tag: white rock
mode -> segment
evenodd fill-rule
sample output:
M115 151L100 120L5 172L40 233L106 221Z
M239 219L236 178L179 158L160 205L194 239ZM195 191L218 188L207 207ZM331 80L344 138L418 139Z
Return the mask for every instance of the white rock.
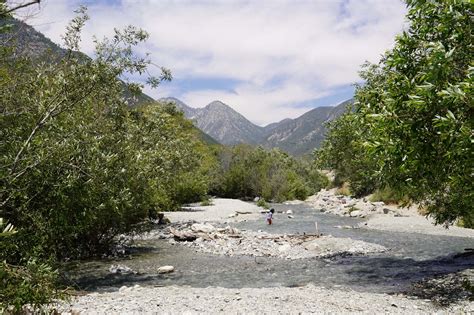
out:
M123 265L111 265L109 268L109 272L114 274L117 273L132 273L133 271L130 267Z
M350 212L350 216L353 217L355 217L360 215L363 213L359 210L354 211Z
M293 211L290 209L286 211L286 214L293 214Z
M278 247L278 249L279 252L285 252L290 250L291 249L291 245L289 244L285 244Z
M122 286L121 288L120 286L119 292L123 292L127 290L129 288L126 286Z
M209 224L202 224L196 223L191 226L191 229L196 232L200 232L207 233L215 232L216 230L217 229L213 226Z
M159 267L157 271L158 271L159 274L170 273L174 271L174 267L172 266L162 266L160 267Z

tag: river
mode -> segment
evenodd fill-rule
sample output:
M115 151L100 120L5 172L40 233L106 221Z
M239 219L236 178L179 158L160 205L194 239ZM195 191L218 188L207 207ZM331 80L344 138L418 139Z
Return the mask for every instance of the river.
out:
M92 291L113 291L122 285L130 286L135 284L160 286L181 285L196 287L206 287L210 286L234 288L249 287L302 286L309 283L328 288L345 288L364 292L395 293L407 290L411 284L422 279L453 272L474 268L474 257L454 257L458 253L462 253L464 249L474 247L473 238L428 235L416 233L402 233L363 229L342 229L335 226L353 226L359 223L361 219L342 217L317 211L306 205L291 205L294 218L288 220L287 215L279 213L275 215L274 225L266 226L263 220L241 222L233 225L242 230L263 230L270 233L281 234L314 233L316 221L321 233L338 237L346 237L382 245L388 248L387 252L362 256L339 257L331 259L310 259L288 260L271 257L252 257L246 256L228 257L196 252L190 247L170 244L167 240L154 240L142 241L128 250L130 255L125 258L74 262L67 265L66 275L77 289ZM113 274L108 271L111 264L121 264L136 270L139 274ZM158 275L156 269L164 265L173 265L176 270L173 274ZM274 204L276 211L289 209L286 205Z

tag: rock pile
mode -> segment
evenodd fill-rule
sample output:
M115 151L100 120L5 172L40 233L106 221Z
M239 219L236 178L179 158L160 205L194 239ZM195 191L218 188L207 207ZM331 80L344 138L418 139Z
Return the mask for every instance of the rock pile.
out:
M290 260L316 257L321 258L328 258L337 256L358 255L385 251L387 249L380 245L354 240L347 238L335 238L330 236L308 235L278 235L261 232L239 231L238 229L228 226L224 228L217 228L209 224L194 224L189 227L184 227L181 229L170 228L170 232L173 237L169 242L183 244L201 252L230 256L243 255L259 257L276 257ZM184 241L183 235L187 236L189 241Z
M314 208L319 210L322 212L326 212L336 214L342 216L357 217L364 218L373 214L384 214L392 216L401 216L396 207L387 205L383 202L371 202L366 199L353 198L349 196L335 195L336 189L326 190L322 189L318 194L309 197L305 202Z

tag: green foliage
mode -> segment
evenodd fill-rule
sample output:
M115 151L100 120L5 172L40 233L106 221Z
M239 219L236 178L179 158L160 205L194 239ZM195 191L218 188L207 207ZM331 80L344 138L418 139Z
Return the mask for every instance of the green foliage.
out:
M57 271L53 270L49 265L42 263L38 263L34 260L30 260L25 266L16 266L10 265L5 262L0 262L0 311L4 311L8 310L19 314L27 303L33 310L39 310L45 304L54 299L60 298L64 297L64 292L58 290L56 284L58 276Z
M348 182L344 182L339 188L338 187L335 193L337 195L350 196L351 194L350 187Z
M202 201L201 201L200 205L203 206L212 206L213 204L211 199L209 198L207 199L206 199Z
M474 6L473 2L456 0L444 1L407 0L409 29L396 38L395 46L377 65L365 64L361 74L364 84L357 87L356 94L355 112L344 117L332 126L322 159L343 178L350 181L352 190L366 193L382 185L389 187L410 200L422 204L438 223L449 224L461 217L472 228L474 221L474 158L472 149L474 116L472 85L474 66L472 58L474 22L472 18Z
M389 187L382 187L384 188L379 188L375 190L373 194L369 196L371 197L368 199L372 202L374 202L381 201L387 204L399 204L401 205L410 203L406 196L404 196L399 192Z
M260 147L256 148L246 145L239 145L229 149L223 149L219 156L220 162L220 168L217 172L213 181L214 185L211 185L211 192L217 195L234 198L253 198L257 196L269 200L280 202L285 200L300 199L304 200L309 195L319 190L326 185L327 181L326 177L318 172L311 163L302 160L298 160L276 149L270 150L266 150Z
M472 59L474 23L472 19L474 4L466 1L407 1L409 8L407 17L411 23L410 28L396 39L395 48L387 53L379 65L366 66L361 75L367 83L357 89L357 98L363 123L372 131L367 140L372 153L381 156L378 161L384 181L391 187L405 194L412 200L423 203L429 214L435 218L437 223L449 223L460 217L472 222L474 215L474 189L473 185L474 161L472 153L474 113L472 86L474 71Z
M268 209L269 207L267 203L264 198L260 198L257 202L256 205L265 209Z
M150 61L133 55L133 46L145 40L148 36L144 31L131 27L116 31L112 40L96 41L95 60L73 52L79 48L81 30L88 18L83 7L68 27L64 39L68 48L67 53L55 62L43 62L35 56L13 57L12 48L0 46L0 151L0 216L15 226L17 233L0 234L0 261L4 261L2 279L6 287L2 294L16 307L26 303L41 304L55 296L52 292L55 274L43 264L35 262L82 258L101 254L109 250L117 235L138 230L152 212L177 208L182 203L202 198L207 192L207 178L199 175L206 173L204 151L195 128L173 107L157 104L149 104L134 108L129 108L127 94L140 92L141 86L119 80L125 74L144 73ZM164 68L159 79L150 79L152 85L171 78L169 72ZM38 283L45 288L42 292L37 287Z
M331 169L335 171L334 185L341 188L345 183L349 183L350 187L350 193L348 187L340 190L345 194L353 194L358 197L372 192L378 186L376 156L367 155L367 149L365 145L365 140L368 136L369 131L361 123L358 114L348 107L345 113L335 120L328 123L328 133L324 142L320 149L314 152L317 167Z

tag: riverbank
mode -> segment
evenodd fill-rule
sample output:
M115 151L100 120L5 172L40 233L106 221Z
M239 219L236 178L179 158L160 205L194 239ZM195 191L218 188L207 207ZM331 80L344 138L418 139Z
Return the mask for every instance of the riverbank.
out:
M463 228L451 225L447 228L441 225L435 225L433 220L420 214L416 206L408 207L399 207L395 205L387 205L382 202L372 202L365 198L353 198L349 196L337 195L335 189L326 190L322 189L319 193L308 198L304 203L319 211L346 217L351 217L364 219L363 223L356 227L387 231L428 234L429 235L439 235L474 238L474 229Z
M234 314L289 314L307 313L342 314L353 313L378 314L382 313L399 314L468 314L474 312L474 303L463 302L444 308L437 307L427 300L414 299L399 295L392 295L328 289L311 285L302 287L292 288L285 287L267 288L248 288L232 289L216 287L198 288L179 286L155 287L138 287L123 288L119 291L107 293L94 293L77 297L70 303L65 303L57 307L60 312L74 314L149 314L153 313L164 314L207 314L211 313Z

